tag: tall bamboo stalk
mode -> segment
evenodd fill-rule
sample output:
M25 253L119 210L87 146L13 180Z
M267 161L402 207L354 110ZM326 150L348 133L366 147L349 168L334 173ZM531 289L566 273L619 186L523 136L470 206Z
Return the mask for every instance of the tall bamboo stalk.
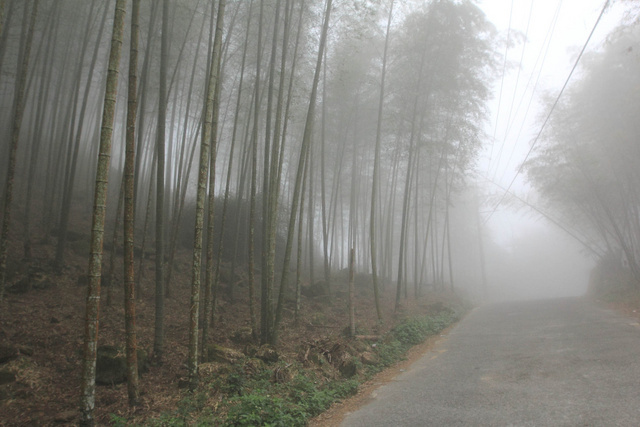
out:
M110 161L111 153L111 140L115 110L119 67L124 29L124 23L126 4L126 0L117 0L115 6L115 12L105 92L100 139L93 210L90 257L89 262L89 282L86 307L84 346L82 369L81 418L81 426L92 426L96 423L93 414L95 403L95 383L98 331L99 317L100 285L102 261L102 253Z
M34 0L25 43L21 55L22 60L19 66L17 77L17 84L14 105L13 120L11 132L10 149L6 179L5 183L4 202L4 207L2 229L0 236L0 303L3 300L6 282L9 231L10 227L14 180L16 167L18 145L22 121L25 107L27 75L37 13L39 0Z
M219 0L218 7L218 14L216 22L216 38L214 42L214 50L210 67L206 90L206 96L202 129L201 148L199 166L198 183L196 199L196 216L192 271L191 301L189 333L189 349L188 362L189 385L192 390L197 386L198 378L198 332L201 278L201 270L204 222L204 206L206 198L207 180L209 171L211 142L212 124L214 117L214 99L217 85L218 85L221 38L225 4L225 0Z
M127 386L129 405L134 406L138 404L139 396L136 325L135 321L136 311L134 269L134 223L135 219L134 180L135 150L135 129L137 106L137 75L140 7L140 0L133 0L132 5L129 66L128 104L126 124L126 148L124 186L124 296L127 373Z

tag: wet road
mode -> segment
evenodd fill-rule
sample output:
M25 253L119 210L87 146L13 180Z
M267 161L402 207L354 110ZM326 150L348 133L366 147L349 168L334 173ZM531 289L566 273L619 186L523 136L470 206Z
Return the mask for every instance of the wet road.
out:
M428 353L392 382L376 390L370 403L346 417L343 426L634 426L640 426L640 326L637 321L598 307L583 299L562 299L558 300L502 303L480 307L472 312Z

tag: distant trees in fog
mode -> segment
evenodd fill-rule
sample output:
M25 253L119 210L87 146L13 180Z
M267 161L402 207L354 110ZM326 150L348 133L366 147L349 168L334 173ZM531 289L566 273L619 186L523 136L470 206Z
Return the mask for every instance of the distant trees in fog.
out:
M563 222L582 232L584 242L595 252L615 258L629 269L636 283L640 283L640 131L637 123L640 116L640 75L637 68L640 63L640 25L636 22L618 28L611 34L601 50L584 58L582 75L572 86L570 91L552 117L549 128L545 131L543 144L536 148L535 157L526 164L528 176L550 206L562 215Z
M101 279L114 281L113 262L101 268L104 236L113 236L109 250L112 261L118 244L120 217L124 215L128 320L135 319L134 291L149 293L134 276L134 249L138 249L138 270L144 261L145 245L154 241L156 326L153 354L159 359L163 352L163 301L173 293L172 266L184 223L190 223L193 249L189 370L193 384L197 380L199 319L205 323L203 342L215 313L222 258L247 276L253 329L263 343L276 344L285 294L295 292L298 312L302 277L314 284L320 264L326 288L331 293L332 273L348 266L373 273L375 289L395 281L398 308L411 292L417 296L429 283L436 287L454 286L455 256L452 205L461 194L480 147L490 85L496 67L495 30L472 1L397 2L377 0L315 1L295 0L235 0L211 2L192 0L134 1L138 16L125 1L77 0L0 0L0 160L10 166L2 178L4 201L0 289L4 288L7 255L8 240L23 240L25 257L30 260L32 243L46 244L50 235L57 237L54 266L63 272L72 231L89 233L87 221L94 200L85 362L86 422L90 422L92 364L95 360ZM135 355L134 323L128 323L128 354ZM18 197L11 200L15 172ZM25 212L14 222L10 211ZM130 401L135 404L137 390L130 389ZM228 297L233 300L233 283L228 284ZM253 286L259 274L260 292Z

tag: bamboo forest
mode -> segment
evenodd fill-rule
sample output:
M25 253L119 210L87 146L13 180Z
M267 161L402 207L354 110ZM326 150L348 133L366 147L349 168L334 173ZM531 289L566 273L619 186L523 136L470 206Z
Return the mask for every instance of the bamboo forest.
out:
M613 293L622 301L640 301L640 215L637 179L639 8L632 1L594 2L593 17L584 18L584 27L608 27L597 43L581 35L564 57L574 67L557 71L564 83L531 90L535 75L524 67L529 40L535 40L529 22L544 19L533 2L473 0L0 0L0 425L260 426L340 425L324 413L351 411L349 398L370 392L373 381L426 347L479 305L510 298L518 287L538 296L553 288L554 296ZM511 140L529 101L532 134L519 140L519 149L503 143L501 117L509 121L504 141ZM488 4L500 4L509 28L496 24ZM554 284L550 276L579 283L573 291ZM547 50L568 27L549 30ZM519 13L529 13L526 28L516 28ZM509 214L530 225L507 226ZM498 168L510 161L500 181Z

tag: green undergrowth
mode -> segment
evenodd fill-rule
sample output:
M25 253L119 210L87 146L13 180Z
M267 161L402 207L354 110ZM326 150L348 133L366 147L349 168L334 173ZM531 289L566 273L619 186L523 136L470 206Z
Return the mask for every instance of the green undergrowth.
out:
M377 342L366 344L366 351L375 355L375 363L364 364L361 360L362 344L359 351L350 346L341 359L351 363L356 367L354 376L346 378L335 369L328 374L332 362L320 357L317 363L286 362L282 361L270 364L256 363L256 359L249 359L227 367L208 378L203 378L196 392L186 393L175 410L168 411L140 425L153 426L257 426L286 427L305 426L311 418L325 411L335 402L353 395L357 392L359 385L380 371L403 359L410 348L422 342L428 337L439 333L445 328L458 320L459 315L452 310L444 309L435 315L406 319L380 338ZM112 415L112 426L136 425L130 420Z
M323 412L335 401L356 394L358 385L357 380L351 379L342 381L336 380L320 386L318 381L303 374L299 374L287 384L278 384L270 387L253 389L246 394L235 396L228 400L228 411L221 425L228 426L305 426L308 419Z
M435 315L407 319L392 329L387 335L385 340L376 346L378 357L379 355L379 363L370 367L369 371L374 373L392 365L396 362L403 359L407 351L412 347L421 343L430 336L438 334L447 327L459 319L459 314L451 310L446 309Z

